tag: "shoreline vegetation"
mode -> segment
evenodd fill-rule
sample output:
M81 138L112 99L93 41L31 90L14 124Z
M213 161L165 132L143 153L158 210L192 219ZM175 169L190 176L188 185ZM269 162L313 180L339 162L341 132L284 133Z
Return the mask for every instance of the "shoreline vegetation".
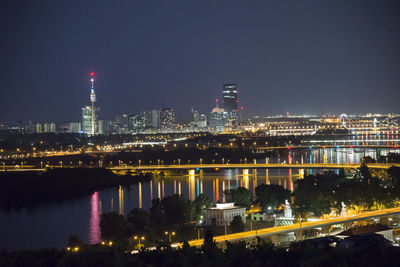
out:
M141 250L134 254L113 245L75 246L68 249L44 249L36 251L32 250L24 250L12 252L0 251L0 266L399 266L400 262L399 258L400 248L394 246L380 234L353 236L343 240L331 236L295 242L286 247L276 247L271 243L260 238L256 238L251 244L242 241L234 243L226 242L225 249L219 248L213 240L212 234L206 239L204 244L201 248L189 247L186 242L181 249L163 248L149 251Z
M22 209L23 208L32 209L40 205L50 203L58 203L92 194L93 192L120 185L129 185L141 182L149 182L152 176L151 173L130 175L118 175L109 170L102 168L59 168L57 169L49 169L42 173L34 172L0 172L0 208L6 211Z

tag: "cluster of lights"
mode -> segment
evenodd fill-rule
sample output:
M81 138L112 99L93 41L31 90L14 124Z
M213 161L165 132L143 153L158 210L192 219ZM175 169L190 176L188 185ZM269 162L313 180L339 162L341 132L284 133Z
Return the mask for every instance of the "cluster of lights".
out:
M79 251L79 247L75 246L77 247L67 247L66 250L70 252L78 252Z

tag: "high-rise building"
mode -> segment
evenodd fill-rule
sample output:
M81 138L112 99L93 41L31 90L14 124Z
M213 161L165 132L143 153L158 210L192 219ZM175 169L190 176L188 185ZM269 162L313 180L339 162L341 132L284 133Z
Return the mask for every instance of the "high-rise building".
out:
M160 111L160 124L161 128L165 129L166 128L173 128L175 124L175 112L173 108L161 108Z
M144 121L142 116L138 114L131 114L133 115L129 115L128 124L128 128L130 132L137 132L141 131L144 127Z
M223 108L225 113L226 111L228 118L228 120L233 123L237 122L238 106L238 95L237 84L229 83L223 85Z
M56 131L56 124L52 122L51 124L50 122L49 130L51 133L55 133Z
M152 126L152 112L150 111L141 111L141 115L143 122L143 127L146 128L151 128Z
M82 126L80 125L83 125L79 122L73 122L69 123L69 132L72 133L80 133L82 130Z
M120 134L127 133L129 130L129 125L128 127L129 121L129 117L127 114L123 114L121 115L117 115L115 116L114 125L114 132Z
M220 132L223 132L225 128L228 124L227 114L222 108L216 107L212 109L212 111L209 116L209 125L210 129Z
M92 107L90 106L84 106L86 107L82 108L82 129L83 133L88 134L92 134ZM97 131L97 114L98 108L95 108L94 116L95 120L95 134Z
M102 120L98 120L98 133L99 135L103 135L104 133L104 121Z
M44 123L43 126L43 132L46 133L50 132L49 129L50 128L48 123Z
M35 130L36 128L36 133L42 133L43 129L42 128L42 124L38 123L36 123Z
M152 128L157 129L161 128L160 127L160 110L152 110L151 113L151 124Z
M143 124L145 128L149 128L158 129L160 128L160 110L158 109L152 109L154 110L142 111L141 110L141 115L143 120Z
M192 114L192 119L190 123L193 128L203 128L207 127L207 120L205 115L203 114L198 114L200 113L192 108L191 110Z

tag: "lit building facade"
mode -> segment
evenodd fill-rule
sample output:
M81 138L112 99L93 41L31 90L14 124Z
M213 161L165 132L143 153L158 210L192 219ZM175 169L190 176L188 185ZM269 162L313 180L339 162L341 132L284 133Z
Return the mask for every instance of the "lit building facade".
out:
M95 131L93 132L97 133L97 118L98 108L95 108L94 110L94 114L92 114L92 107L90 106L84 106L86 107L82 108L82 129L83 133L88 134L92 134L92 116L94 116L94 123Z
M238 95L237 84L229 83L223 85L223 108L225 113L226 111L228 118L228 120L232 123L237 123L238 115Z
M193 128L202 129L207 127L207 119L205 115L200 113L192 108L191 110L192 114L192 119L190 123L191 127Z
M209 128L214 131L221 132L223 132L225 128L228 124L227 114L223 109L216 107L212 109L212 111L209 116Z
M142 116L138 114L131 114L133 115L129 115L128 122L128 127L130 132L140 132L144 127L144 121Z
M42 133L43 129L42 131L42 124L38 123L36 123L35 128L35 132L38 133Z
M69 126L68 129L70 133L80 133L82 131L82 127L80 122L71 122L70 124L69 122Z
M173 108L161 108L160 111L159 115L160 117L160 127L163 129L169 128L173 128L175 125L175 112Z
M151 127L155 129L159 129L160 127L160 110L151 110Z
M240 216L244 224L246 221L246 208L244 207L234 206L234 203L216 203L216 207L209 208L205 209L205 224L208 225L212 225L221 226L230 225L230 224L235 216Z

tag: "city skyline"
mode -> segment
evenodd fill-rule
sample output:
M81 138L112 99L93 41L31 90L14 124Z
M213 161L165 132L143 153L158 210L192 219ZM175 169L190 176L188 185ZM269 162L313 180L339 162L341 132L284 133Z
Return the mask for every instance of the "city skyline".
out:
M400 266L400 111L398 103L400 96L400 0L281 1L277 0L248 1L238 0L169 1L109 0L60 1L48 0L2 0L0 6L0 144L0 265L9 266L205 266Z
M399 6L398 1L386 1L384 5L374 1L337 1L333 4L310 1L303 3L261 2L250 5L241 2L217 3L209 1L193 4L171 1L164 3L123 2L118 5L103 1L86 1L82 3L44 2L23 4L7 1L1 5L1 32L7 37L0 45L2 61L0 75L0 120L22 120L69 121L80 117L80 108L87 103L87 73L93 71L98 74L96 91L104 117L158 107L171 106L175 108L178 120L189 119L191 106L203 113L211 109L215 98L220 98L222 83L238 83L240 90L240 103L248 116L291 113L296 114L361 113L367 110L371 112L397 112L400 80L398 74L400 69L399 36L400 25L397 13ZM60 99L54 102L54 96Z

